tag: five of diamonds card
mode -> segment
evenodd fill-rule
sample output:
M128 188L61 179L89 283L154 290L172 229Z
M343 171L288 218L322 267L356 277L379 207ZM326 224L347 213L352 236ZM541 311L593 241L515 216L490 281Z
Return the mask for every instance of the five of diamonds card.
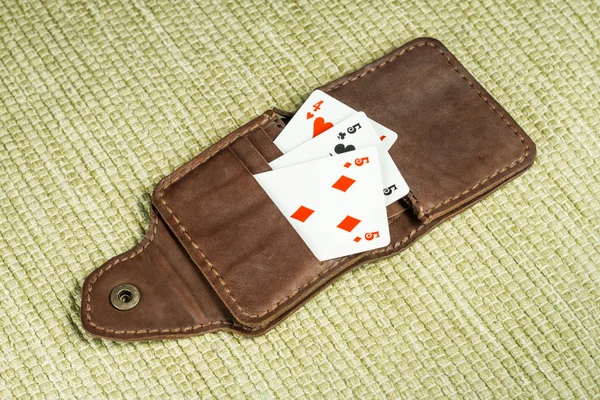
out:
M269 164L273 170L254 175L257 181L285 216L316 257L321 261L327 260L387 246L390 240L386 206L409 194L409 189L400 172L388 152L397 138L396 133L369 119L365 113L356 111L321 91L314 91L275 140L275 144L284 154Z

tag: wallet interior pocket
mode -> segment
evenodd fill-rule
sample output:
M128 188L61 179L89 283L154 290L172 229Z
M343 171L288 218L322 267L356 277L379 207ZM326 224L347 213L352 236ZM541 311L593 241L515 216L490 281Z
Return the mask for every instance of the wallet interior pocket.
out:
M254 146L250 142L245 136L235 141L230 147L230 149L245 166L252 175L268 171L272 170L271 169L267 162Z
M189 178L171 184L160 196L160 200L167 212L159 210L175 234L216 291L237 319L249 325L269 312L282 298L282 293L293 293L299 284L310 280L331 263L318 260L252 175L252 171L269 169L267 162L245 138L241 137L206 160L188 173Z
M261 154L267 162L271 162L276 159L283 155L283 154L263 128L259 130L253 130L248 133L246 137L250 142Z
M265 127L260 130L253 130L249 132L245 136L255 148L263 157L269 163L284 154L279 149L274 143L274 140L285 126L286 124L282 120L275 116L274 115L275 121L271 126L275 129L269 129ZM406 199L402 199L394 202L386 207L389 222L410 208L410 202ZM287 116L286 119L290 119L294 114L286 112ZM278 109L275 109L279 112L285 112Z

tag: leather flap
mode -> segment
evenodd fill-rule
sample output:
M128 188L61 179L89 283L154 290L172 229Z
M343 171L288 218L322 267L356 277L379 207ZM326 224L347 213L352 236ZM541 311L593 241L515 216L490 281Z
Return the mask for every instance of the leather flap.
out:
M351 74L320 88L357 110L362 110L371 118L398 133L398 139L389 152L412 190L408 197L419 220L428 221L442 217L461 205L502 183L531 164L535 155L535 145L511 117L475 80L447 49L436 39L422 38L408 43L395 51Z

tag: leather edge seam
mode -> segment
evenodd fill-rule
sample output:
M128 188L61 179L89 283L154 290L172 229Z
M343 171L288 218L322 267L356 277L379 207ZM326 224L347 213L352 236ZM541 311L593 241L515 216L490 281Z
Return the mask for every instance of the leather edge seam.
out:
M190 172L207 161L224 147L228 145L251 130L273 119L273 114L266 114L262 120L249 126L230 140L225 142L205 158L189 167L186 165L174 179L170 179L163 187L163 182L159 183L159 199L169 212L186 238L205 261L235 308L242 314L252 319L263 317L276 309L320 277L347 259L347 257L338 260L305 283L305 284L289 293L286 297L267 309L258 313L252 313L245 310L239 303L213 264L202 251L187 232L185 227L169 206L164 198L164 192L174 183L178 181ZM345 80L326 90L328 92L359 79L397 59L408 52L425 45L435 48L446 60L456 73L469 84L488 105L494 111L506 122L505 118L496 109L474 86L472 82L467 81L465 76L459 72L458 68L454 66L444 50L438 47L437 43L429 39L425 39L403 49L358 75L350 76ZM522 162L527 156L529 148L521 134L515 128L513 132L521 141L525 148L524 154L518 159L502 169L495 172L483 180L475 186L435 207L439 207L473 190L494 177ZM436 208L431 208L423 211L424 223L418 227L400 242L395 243L377 251L368 252L367 254L375 254L388 251L391 246L394 250L423 227L428 224L430 220L429 212Z
M425 45L435 48L446 60L455 71L488 105L509 128L521 142L525 148L522 156L510 164L496 171L470 188L451 198L445 200L426 210L419 209L419 213L426 217L424 222L413 230L401 240L384 248L369 252L369 254L383 253L397 248L405 244L429 223L429 213L434 210L474 190L489 180L521 163L528 157L530 148L525 139L518 130L487 98L452 62L450 56L433 41L426 39L401 50L392 56L380 62L361 74L352 76L325 91L328 92L359 79L368 74L373 72L398 58L409 51ZM252 314L246 311L239 305L222 278L212 264L194 242L163 197L165 190L200 165L207 161L221 150L256 127L260 127L269 121L273 121L278 127L279 125L273 118L272 113L268 113L263 116L262 120L249 126L227 141L218 146L202 160L190 163L161 181L158 185L160 200L177 223L178 227L210 267L211 272L216 276L223 288L234 304L242 314L255 318L259 318L273 311L312 283L347 259L347 257L338 260L305 283L305 284L289 293L286 297L259 314ZM94 323L91 317L91 296L93 283L107 271L119 263L133 258L143 252L152 241L156 233L158 216L154 215L152 226L153 233L149 237L145 238L146 242L137 250L125 257L115 259L106 267L101 269L93 275L88 285L86 305L86 315L89 324L97 329L112 333L129 335L153 333L170 333L189 332L210 325L238 326L246 330L258 330L267 323L251 328L231 321L213 321L203 324L179 328L166 329L147 329L131 331L124 330L119 331L103 327Z
M521 163L525 161L529 155L530 147L525 138L519 130L503 113L498 110L499 105L495 106L490 101L484 93L476 87L472 80L459 70L459 67L454 64L452 60L456 58L449 51L445 51L442 44L435 39L425 38L399 51L364 71L340 82L329 88L322 88L326 93L348 84L374 72L397 59L404 54L415 49L426 45L437 50L440 55L445 59L450 66L477 94L490 108L507 126L524 147L524 151L520 157L506 166L495 171L490 175L484 178L474 185L454 196L442 201L428 209L424 209L419 205L417 211L419 220L428 221L432 219L431 212L471 192L497 176ZM413 199L417 199L413 193Z
M105 273L118 264L134 258L143 252L155 238L157 232L158 222L158 217L157 212L152 213L153 218L148 229L151 233L132 249L133 252L124 257L116 257L93 273L85 283L82 294L85 298L85 317L88 324L95 329L109 333L120 334L172 333L186 332L213 325L235 326L247 330L256 330L259 328L250 328L232 321L210 321L206 323L181 328L161 329L123 330L117 330L99 325L93 321L92 315L91 298L94 283ZM177 180L172 180L172 174L168 176L168 182L164 188L162 186L166 180L165 178L156 186L161 188L161 201L164 190L198 166L205 162L220 151L252 129L273 119L274 113L268 112L263 115L262 120L248 127L230 140L225 142L204 160L185 172ZM168 210L179 224L180 222L163 200ZM201 254L208 264L208 259L201 253ZM185 229L182 233L186 234ZM275 120L275 124L279 125Z

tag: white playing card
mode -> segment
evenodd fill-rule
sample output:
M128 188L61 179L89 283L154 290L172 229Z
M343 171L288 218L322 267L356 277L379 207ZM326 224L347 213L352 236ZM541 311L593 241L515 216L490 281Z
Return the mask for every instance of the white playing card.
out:
M355 151L254 175L258 182L292 225L316 257L322 261L383 247L389 244L390 240L386 209L381 188L380 170L377 150L374 146Z
M325 157L371 146L377 147L380 163L382 182L382 189L384 193L386 206L408 194L409 189L396 165L387 151L386 146L381 140L364 112L359 112L342 121L313 139L308 141L269 163L272 169L276 169L314 160Z
M356 113L355 110L338 100L319 90L315 90L309 97L290 121L274 141L278 148L285 154L303 143L317 136L329 128ZM375 121L371 120L376 131L386 147L385 150L389 150L398 137L396 133L380 124Z

